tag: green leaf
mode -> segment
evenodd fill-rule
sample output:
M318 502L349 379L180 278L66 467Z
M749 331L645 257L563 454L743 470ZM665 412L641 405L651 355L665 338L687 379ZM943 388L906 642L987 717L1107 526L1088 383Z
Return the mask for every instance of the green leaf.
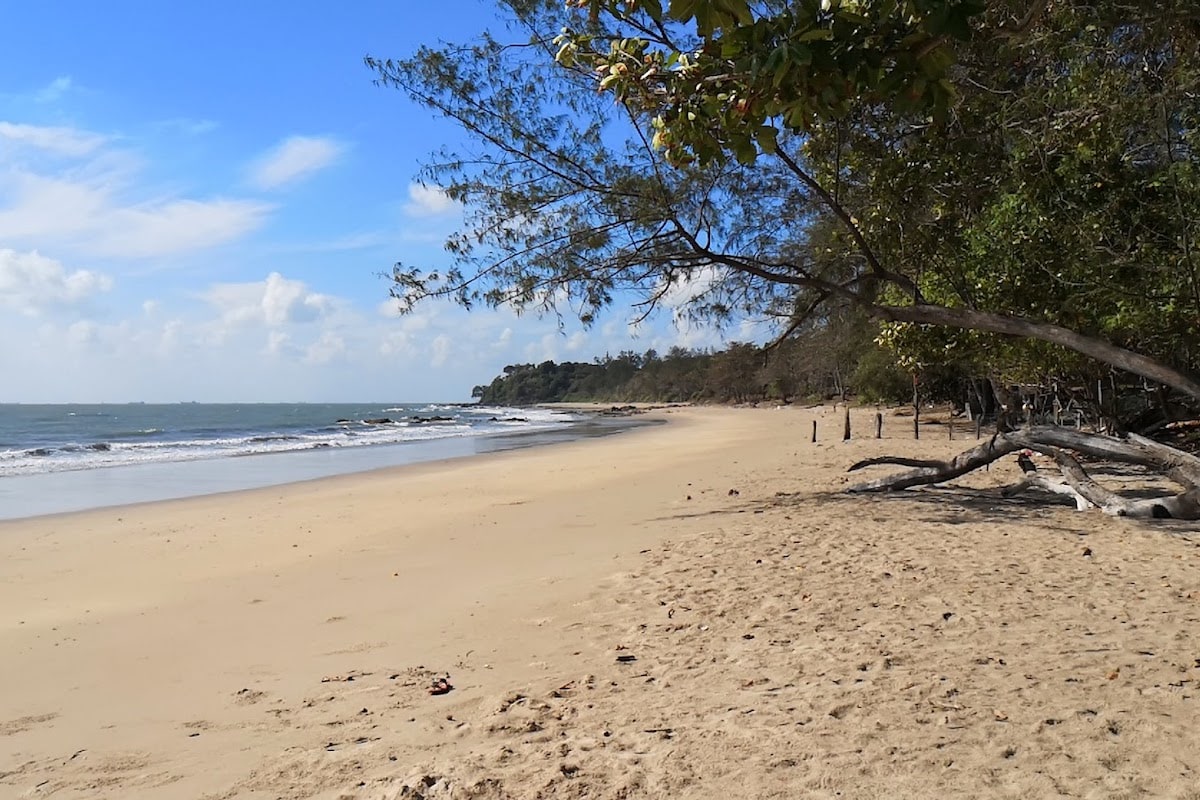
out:
M734 0L734 13L737 17L740 24L745 25L752 25L754 22L754 17L751 11L748 0Z
M844 9L839 9L837 13L838 21L842 21L849 22L857 26L864 27L870 26L871 22L866 16Z
M661 22L663 14L661 0L641 0L640 5L649 17L656 22Z
M936 79L944 75L953 62L953 55L947 46L940 45L925 53L918 60L918 64L923 74L930 78Z
M714 11L713 6L709 3L702 0L695 5L693 15L697 32L700 36L707 37L711 36L716 26L714 20Z
M750 138L743 136L738 136L731 140L730 144L734 151L734 154L739 163L743 165L752 165L756 160L758 153L754 143Z
M670 0L668 14L670 18L681 22L685 22L691 19L695 14L698 0Z
M713 6L718 8L739 24L744 25L749 25L753 23L754 19L750 9L748 0L709 0Z
M796 37L794 41L798 42L829 41L834 39L834 34L831 29L823 28L814 28Z
M808 47L802 44L795 44L788 48L788 53L793 63L797 65L804 66L811 65L813 58L813 51Z
M973 15L965 6L960 5L949 9L943 30L948 35L960 40L965 40L969 38L971 33L969 19Z
M778 144L777 139L779 132L774 126L764 125L756 129L754 136L759 148L765 153L772 154L778 150Z

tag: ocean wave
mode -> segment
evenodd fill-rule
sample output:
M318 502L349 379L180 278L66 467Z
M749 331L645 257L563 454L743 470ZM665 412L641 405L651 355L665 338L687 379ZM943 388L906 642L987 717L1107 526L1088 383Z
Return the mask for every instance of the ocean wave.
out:
M112 438L129 438L150 436L154 436L163 433L163 429L155 427L153 428L137 429L126 431L119 431L111 434Z
M316 449L402 444L408 442L487 435L522 430L548 429L573 422L577 417L556 411L502 407L448 407L436 409L430 404L414 415L412 406L398 410L406 412L404 417L380 417L363 420L342 420L306 431L231 431L193 432L189 438L164 439L158 429L142 429L146 435L137 438L115 437L105 441L72 442L0 451L0 477L28 474L82 470L128 465L305 451ZM436 412L451 408L455 411L453 417Z

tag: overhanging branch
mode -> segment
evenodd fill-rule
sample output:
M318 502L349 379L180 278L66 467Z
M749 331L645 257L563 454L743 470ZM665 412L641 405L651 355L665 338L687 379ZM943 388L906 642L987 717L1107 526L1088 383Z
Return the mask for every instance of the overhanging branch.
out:
M1058 345L1177 390L1200 401L1200 381L1155 359L1063 327L1018 317L960 308L951 308L933 305L889 306L865 304L865 309L870 316L888 321L935 325L1032 338Z

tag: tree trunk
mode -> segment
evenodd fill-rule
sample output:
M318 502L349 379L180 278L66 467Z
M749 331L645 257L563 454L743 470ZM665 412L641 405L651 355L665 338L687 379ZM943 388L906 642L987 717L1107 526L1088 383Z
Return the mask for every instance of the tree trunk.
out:
M987 465L1007 454L1021 450L1034 450L1053 457L1062 473L1061 480L1031 473L1028 466L1025 480L1006 490L1006 497L1034 486L1074 497L1079 508L1094 506L1111 515L1151 518L1200 519L1200 458L1160 443L1132 434L1123 437L1105 436L1052 426L1038 426L999 434L948 461L882 457L861 461L851 466L849 471L880 464L893 464L911 467L906 472L848 487L848 493L888 491L945 482ZM1156 471L1184 487L1184 492L1150 499L1126 499L1105 488L1088 475L1076 458L1068 450L1105 460L1139 465Z

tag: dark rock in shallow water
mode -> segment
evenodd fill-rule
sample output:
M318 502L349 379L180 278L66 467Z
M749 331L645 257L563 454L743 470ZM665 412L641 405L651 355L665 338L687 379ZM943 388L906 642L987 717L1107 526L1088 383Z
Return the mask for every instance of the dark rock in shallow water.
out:
M374 418L361 420L364 424L375 425L390 424L394 424L393 420L384 416L383 418Z
M95 451L106 452L112 449L110 443L99 442L101 443L95 443L88 446L88 449Z
M613 406L607 410L599 413L603 416L628 416L643 413L640 409L632 405L618 406Z
M418 424L442 422L453 422L455 418L443 416L422 417L413 415L409 417L409 421L413 424Z

